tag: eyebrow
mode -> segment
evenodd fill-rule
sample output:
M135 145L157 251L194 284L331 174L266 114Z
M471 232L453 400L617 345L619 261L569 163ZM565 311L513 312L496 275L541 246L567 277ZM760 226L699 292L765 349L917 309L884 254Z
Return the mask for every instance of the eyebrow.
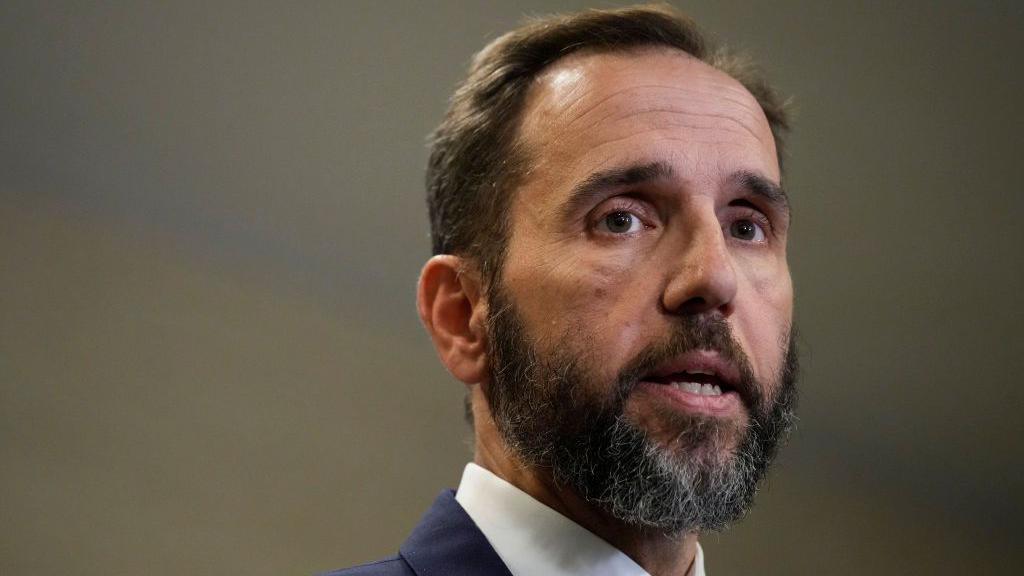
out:
M671 178L674 173L672 166L665 162L658 161L649 163L641 164L595 172L574 186L564 207L564 215L569 216L575 214L582 208L591 204L596 199L607 194L611 190L658 180Z
M762 199L784 214L788 215L790 211L790 204L788 194L782 186L757 173L748 171L737 171L730 176L729 182L742 188L749 193Z
M564 216L569 217L615 189L672 178L675 173L673 168L669 163L661 161L646 163L595 172L573 187L563 211ZM727 180L730 184L741 188L749 194L760 198L788 217L790 210L789 196L783 187L764 176L752 171L742 170L733 173Z

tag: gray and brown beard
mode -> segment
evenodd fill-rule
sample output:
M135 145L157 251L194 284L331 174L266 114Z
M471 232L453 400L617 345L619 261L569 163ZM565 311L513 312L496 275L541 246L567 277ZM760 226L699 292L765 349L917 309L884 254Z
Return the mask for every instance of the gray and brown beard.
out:
M548 470L554 481L618 520L634 526L671 535L684 532L723 530L747 512L768 466L795 419L798 357L792 329L780 345L780 354L785 354L783 365L770 383L755 380L748 357L733 337L728 323L718 316L682 316L664 341L647 347L620 371L615 381L598 387L592 374L601 373L588 363L584 338L567 334L556 351L542 355L535 347L513 302L499 288L491 292L488 321L490 380L483 390L498 429L508 446L526 465ZM713 350L738 367L742 377L737 387L749 416L743 422L670 410L658 416L676 436L672 441L659 443L625 413L625 402L643 376L687 350ZM591 390L608 390L604 397L595 397ZM764 391L774 391L769 399Z

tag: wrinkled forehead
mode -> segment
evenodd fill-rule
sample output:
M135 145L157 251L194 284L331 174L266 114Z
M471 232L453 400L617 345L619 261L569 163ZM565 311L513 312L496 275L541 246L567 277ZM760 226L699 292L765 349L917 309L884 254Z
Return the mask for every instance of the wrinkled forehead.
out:
M777 181L780 177L774 140L767 118L754 96L736 80L723 72L681 51L669 48L646 48L625 52L584 52L569 56L555 63L538 77L529 92L520 126L519 137L537 163L556 162L563 167L581 156L613 149L615 144L627 142L635 149L649 141L674 142L676 152L705 153L713 145L717 154L724 153Z

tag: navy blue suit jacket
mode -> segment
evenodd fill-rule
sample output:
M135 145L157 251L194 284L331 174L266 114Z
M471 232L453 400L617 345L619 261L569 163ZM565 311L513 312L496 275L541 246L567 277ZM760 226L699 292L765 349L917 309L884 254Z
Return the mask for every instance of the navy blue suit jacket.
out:
M398 555L362 566L327 573L321 576L512 576L482 533L455 498L454 491L448 490L441 493L407 540L400 548Z

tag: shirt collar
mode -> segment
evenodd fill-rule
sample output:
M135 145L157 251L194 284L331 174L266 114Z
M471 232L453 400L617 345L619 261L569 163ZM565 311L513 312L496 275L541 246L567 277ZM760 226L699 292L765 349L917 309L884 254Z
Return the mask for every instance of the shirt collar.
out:
M566 576L584 574L603 576L649 576L647 572L628 556L594 534L487 470L470 462L465 469L456 495L456 499L487 539L514 576ZM704 576L703 554L698 542L692 576Z

